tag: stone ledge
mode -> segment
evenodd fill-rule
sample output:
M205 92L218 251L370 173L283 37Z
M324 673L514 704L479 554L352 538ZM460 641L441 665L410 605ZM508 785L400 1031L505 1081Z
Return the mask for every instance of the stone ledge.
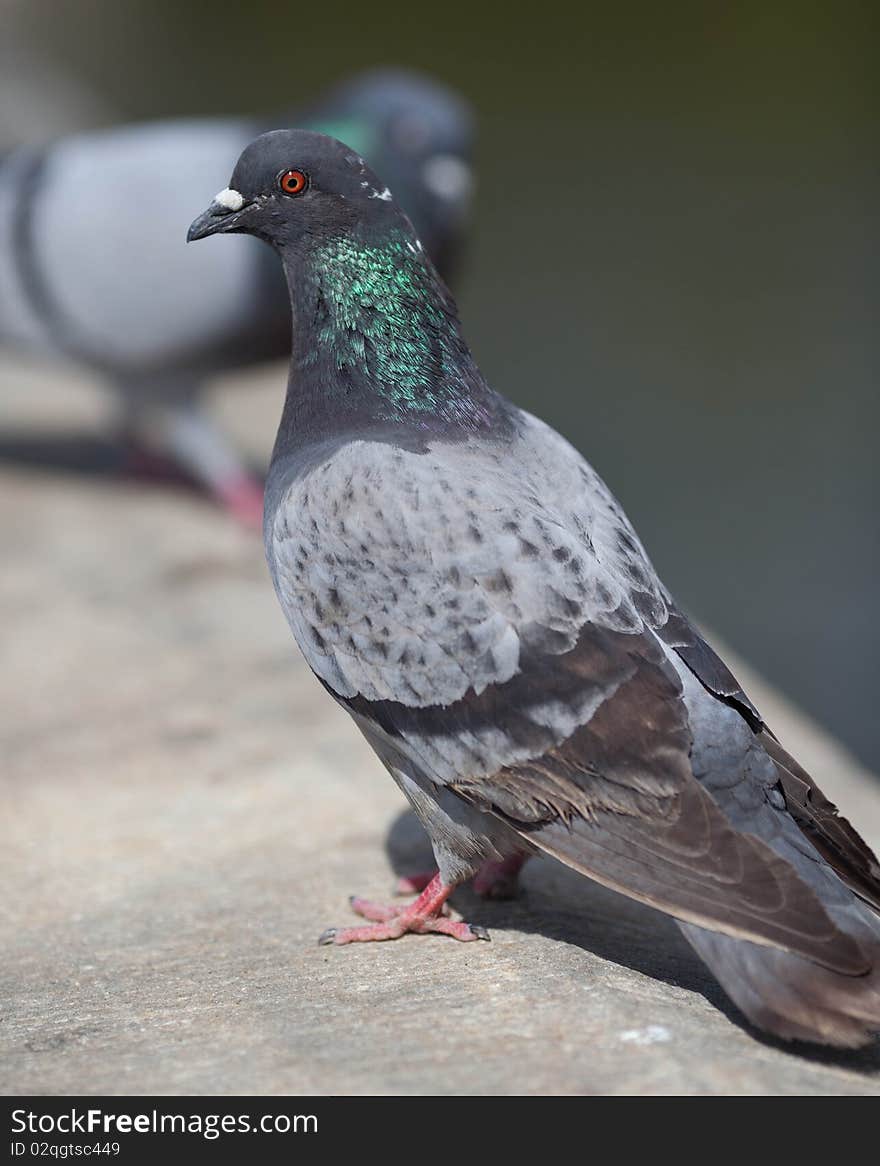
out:
M235 531L199 499L64 476L42 476L0 466L0 518L5 552L0 597L6 620L2 684L4 829L0 1090L11 1093L295 1094L300 1093L668 1093L877 1094L880 1090L880 1048L847 1055L781 1048L750 1033L670 921L543 860L526 869L524 899L512 904L483 904L462 891L458 905L491 929L493 943L460 946L440 938L409 937L397 943L339 950L315 946L323 927L348 921L347 894L385 895L396 871L425 865L424 841L395 789L345 716L333 706L300 661L274 601L258 542ZM875 781L836 745L743 668L741 678L778 733L874 844L880 843L880 797ZM264 394L266 434L273 428L276 391Z

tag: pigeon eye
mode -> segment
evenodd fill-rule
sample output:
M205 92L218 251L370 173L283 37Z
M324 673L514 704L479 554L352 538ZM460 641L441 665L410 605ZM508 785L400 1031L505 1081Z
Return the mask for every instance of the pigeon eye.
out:
M308 184L308 177L304 172L295 169L291 169L281 173L278 178L278 184L281 190L287 195L294 196L302 193L306 188Z

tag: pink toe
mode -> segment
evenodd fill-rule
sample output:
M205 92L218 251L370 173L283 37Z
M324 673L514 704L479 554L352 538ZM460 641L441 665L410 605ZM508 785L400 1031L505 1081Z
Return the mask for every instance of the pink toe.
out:
M353 911L362 917L375 922L385 922L396 917L400 912L400 907L378 903L356 896L352 896L349 901Z

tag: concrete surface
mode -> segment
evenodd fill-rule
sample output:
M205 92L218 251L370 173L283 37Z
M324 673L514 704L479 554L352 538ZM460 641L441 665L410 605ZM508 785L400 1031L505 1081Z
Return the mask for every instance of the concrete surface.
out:
M482 904L463 891L456 901L469 918L490 927L493 943L462 946L439 937L409 937L392 944L336 949L315 946L325 926L349 922L348 893L386 895L395 872L426 865L425 845L398 793L345 716L334 707L300 661L272 595L259 546L194 496L69 473L37 473L10 462L8 439L0 471L2 650L2 990L0 994L0 1091L15 1093L673 1093L876 1094L880 1091L880 1047L846 1056L777 1046L749 1032L669 921L542 860L527 868L524 899L508 906ZM748 674L748 687L778 732L875 845L880 841L880 788L843 751ZM87 383L7 361L0 368L6 435L94 428L105 406ZM256 453L265 450L274 431L283 371L276 369L219 398L217 409Z

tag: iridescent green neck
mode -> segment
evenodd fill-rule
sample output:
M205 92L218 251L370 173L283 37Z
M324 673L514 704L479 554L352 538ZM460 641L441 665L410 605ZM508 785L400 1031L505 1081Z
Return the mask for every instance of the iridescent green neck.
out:
M298 364L300 369L321 371L326 391L350 392L353 385L364 385L383 407L389 417L422 412L462 414L489 392L475 366L461 334L454 303L412 233L404 227L376 239L340 235L311 242L308 250L305 278L312 291L299 286L295 299L302 305L311 299L311 320L300 319Z

